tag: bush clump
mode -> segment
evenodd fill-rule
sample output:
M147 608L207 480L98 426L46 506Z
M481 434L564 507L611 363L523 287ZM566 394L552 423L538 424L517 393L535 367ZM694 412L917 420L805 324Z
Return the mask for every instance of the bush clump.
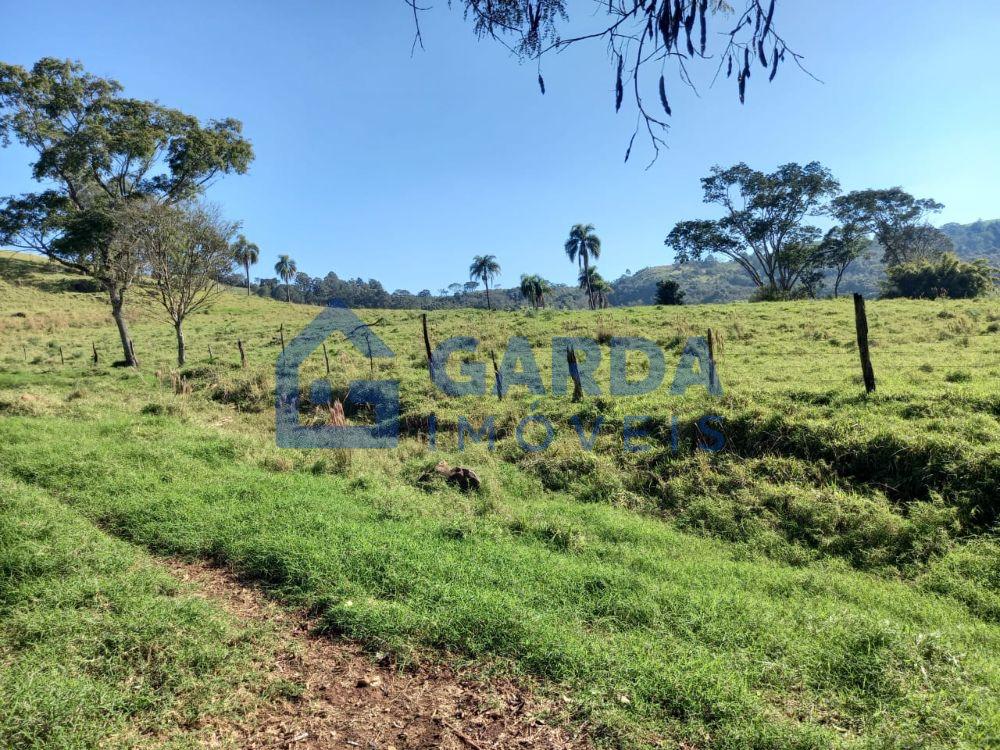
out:
M977 260L967 264L951 253L945 253L935 261L919 261L899 264L886 269L888 280L884 288L883 296L889 298L903 297L921 299L934 299L943 297L957 299L980 297L993 290L997 271L984 260Z

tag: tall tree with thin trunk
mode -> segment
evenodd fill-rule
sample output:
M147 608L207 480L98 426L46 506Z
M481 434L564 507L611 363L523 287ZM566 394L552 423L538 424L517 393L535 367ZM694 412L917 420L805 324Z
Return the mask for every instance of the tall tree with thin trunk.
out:
M286 302L290 302L290 281L294 278L297 271L296 263L288 254L281 254L274 268L279 277L284 281L286 289Z
M0 199L0 243L32 250L96 280L107 292L127 365L137 365L124 310L138 263L137 252L121 239L116 219L126 215L128 205L141 200L169 206L195 197L214 179L223 174L245 173L254 156L251 145L242 135L240 122L229 119L202 124L194 117L153 102L124 97L120 83L88 74L79 63L44 57L29 70L15 65L0 64L0 145L15 139L35 153L32 176L45 187L41 192Z
M599 258L601 253L601 241L595 232L595 227L591 224L577 224L572 227L568 238L564 245L564 249L571 262L578 262L582 272L581 276L586 282L586 289L590 308L595 309L595 302L594 291L590 283L589 269L591 260Z
M155 285L161 302L175 328L178 366L183 366L187 358L183 322L193 313L210 308L224 289L217 279L231 270L233 263L230 241L237 228L236 224L225 221L216 207L193 204L178 206L166 206L153 203L132 203L122 221L123 232L138 249L144 268Z
M243 267L245 272L247 296L251 295L250 271L250 267L259 261L259 248L255 243L249 242L244 234L239 234L232 248L234 260Z
M871 244L870 239L862 229L854 225L835 226L827 232L820 246L823 257L822 265L831 268L835 274L833 294L835 298L839 297L839 287L848 268L851 264L865 253Z
M494 255L476 255L472 263L469 268L470 278L480 280L484 285L486 294L488 310L492 309L490 300L489 287L490 282L500 275L501 269L499 263Z

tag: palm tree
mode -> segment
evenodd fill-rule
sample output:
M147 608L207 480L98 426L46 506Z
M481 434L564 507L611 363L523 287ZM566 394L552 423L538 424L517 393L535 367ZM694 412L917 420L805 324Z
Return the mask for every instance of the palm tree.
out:
M601 246L600 238L595 234L595 227L591 224L576 224L571 228L569 237L564 246L565 251L571 261L578 261L583 273L587 275L591 259L600 258ZM584 276L588 283L586 288L591 309L595 308L595 301L592 287L589 282L589 275Z
M545 306L544 295L552 290L549 282L538 275L521 275L520 291L522 295L535 309Z
M608 295L612 292L613 288L607 281L602 278L592 281L592 287L594 291L596 306L604 309L609 307Z
M522 274L520 278L520 291L523 298L530 303L536 310L538 306L536 293L535 282L536 276L530 276L526 274Z
M239 234L233 246L233 256L236 262L243 266L245 270L247 286L247 294L249 297L251 293L250 278L250 266L256 264L259 259L259 247L255 244L248 241L244 234Z
M551 284L545 279L539 276L535 276L535 291L537 298L539 307L544 308L545 306L545 295L552 291Z
M489 282L499 276L501 269L499 263L494 255L486 255L484 256L476 255L472 263L469 268L470 279L477 279L482 281L485 287L488 309L492 310L489 293Z
M598 272L596 266L591 266L586 269L580 271L578 278L579 287L583 290L588 291L588 295L590 299L591 309L608 307L607 297L612 288L603 278Z
M286 288L286 301L290 303L290 282L297 272L297 267L295 262L288 254L281 254L275 266L275 271L281 279L285 282Z

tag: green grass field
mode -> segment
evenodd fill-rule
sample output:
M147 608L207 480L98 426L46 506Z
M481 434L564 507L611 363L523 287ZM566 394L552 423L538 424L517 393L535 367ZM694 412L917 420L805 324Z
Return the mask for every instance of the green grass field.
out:
M316 612L326 628L407 660L458 659L541 680L542 689L571 697L574 715L600 746L723 748L978 748L1000 746L1000 463L1000 301L868 301L878 393L862 395L851 300L619 309L596 312L436 312L427 316L432 340L475 334L483 364L515 334L531 341L548 392L538 397L517 386L507 397L444 397L428 379L418 312L360 311L397 355L371 364L336 336L328 342L336 394L369 375L400 380L403 437L394 451L278 450L274 440L274 363L280 352L279 325L289 341L319 310L231 294L188 324L187 394L172 387L174 336L146 290L134 293L132 328L141 370L116 369L117 336L102 298L51 265L15 255L0 263L0 702L0 747L92 747L139 730L150 741L196 741L184 719L201 712L238 710L224 700L268 639L242 633L208 602L191 603L157 568L156 556L210 559L261 582L290 605ZM666 391L635 397L589 396L579 405L549 390L552 336L646 336L666 350L668 382L686 341L710 327L721 335L721 399L695 387L679 398ZM513 437L517 423L530 412L550 418L557 436L548 451L524 452ZM718 454L692 451L694 421L704 414L720 415L727 448ZM484 485L469 495L429 476L439 459L474 468ZM627 415L650 415L656 428L646 452L624 451L620 431ZM476 425L493 415L498 441L457 450L456 422L461 415ZM569 419L581 413L587 425L606 417L594 451L583 451ZM320 351L304 367L304 385L326 372ZM425 433L429 413L438 416L437 451L429 449ZM251 366L241 370L235 340L244 341ZM668 444L671 417L679 423L678 451ZM606 355L596 381L610 382Z

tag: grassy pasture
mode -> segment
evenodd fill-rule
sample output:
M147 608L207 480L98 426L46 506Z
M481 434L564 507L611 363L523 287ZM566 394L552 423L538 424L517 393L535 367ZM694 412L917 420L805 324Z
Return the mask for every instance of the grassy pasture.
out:
M878 393L862 397L850 301L621 309L598 312L430 313L431 339L473 334L483 342L473 360L485 364L512 334L530 340L547 390L540 397L517 388L506 397L444 397L428 381L418 314L411 311L360 311L397 356L371 364L336 337L329 341L334 391L369 375L400 380L404 434L398 449L384 452L279 451L273 444L273 371L282 323L289 341L319 310L231 294L189 324L188 396L171 388L173 333L142 289L131 308L140 372L112 368L117 339L101 297L52 267L18 256L0 262L0 480L11 500L5 534L47 512L72 515L73 523L157 554L215 559L270 585L285 598L319 613L328 628L405 657L441 653L535 676L570 700L602 744L632 748L684 742L696 748L987 747L1000 739L1000 551L993 529L1000 502L1000 303L996 300L868 303ZM603 393L576 404L550 390L551 336L646 336L664 347L669 381L686 340L710 327L722 335L720 400L696 388L677 398L658 392L626 399ZM21 697L19 716L43 713L50 698L32 689L37 674L64 665L54 651L40 657L0 631L0 686ZM193 679L189 652L203 640L221 649L216 624L190 634L195 643L167 652L164 670L208 693L225 683L225 671ZM520 418L543 413L557 429L550 450L526 454L512 436ZM473 467L485 479L481 492L464 495L426 474L441 459ZM691 451L692 425L703 414L721 415L727 448L717 455ZM630 453L621 446L621 424L627 415L650 415L657 426L648 451ZM462 415L475 424L492 415L498 442L457 451L454 425ZM136 710L84 692L83 707L111 724ZM606 419L594 451L582 451L570 418ZM97 721L64 733L66 747L88 747L103 730ZM430 451L423 433L428 413L439 415L438 451ZM303 385L326 372L319 352L304 367ZM0 723L0 740L22 740L19 722ZM251 367L240 369L235 339L245 342ZM606 389L609 376L606 345L596 379ZM31 615L42 619L52 602L36 596ZM664 430L674 416L679 423L678 451ZM125 548L103 537L108 560ZM194 707L201 698L180 691L177 701ZM113 654L98 658L100 668L117 669ZM93 342L103 357L96 367L88 360ZM27 606L5 596L0 608ZM35 557L59 559L48 547Z

